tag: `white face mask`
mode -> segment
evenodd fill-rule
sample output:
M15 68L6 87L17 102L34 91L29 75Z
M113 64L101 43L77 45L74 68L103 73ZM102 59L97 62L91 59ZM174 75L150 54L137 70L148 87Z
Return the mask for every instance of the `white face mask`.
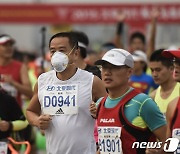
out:
M61 52L58 51L54 53L51 59L51 63L53 67L56 72L63 72L66 68L69 62L69 59L67 55Z
M63 72L67 67L69 63L69 59L68 56L69 54L70 55L75 47L76 46L74 46L71 51L70 51L68 55L65 55L67 54L57 51L55 52L51 58L51 63L53 67L56 72Z

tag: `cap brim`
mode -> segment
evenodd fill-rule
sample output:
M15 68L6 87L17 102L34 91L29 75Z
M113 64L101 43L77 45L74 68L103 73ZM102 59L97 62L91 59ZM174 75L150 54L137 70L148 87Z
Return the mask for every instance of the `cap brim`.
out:
M162 53L163 56L167 58L171 58L175 57L180 58L180 50L164 50Z
M108 62L104 60L97 60L95 63L95 65L101 65L105 62Z

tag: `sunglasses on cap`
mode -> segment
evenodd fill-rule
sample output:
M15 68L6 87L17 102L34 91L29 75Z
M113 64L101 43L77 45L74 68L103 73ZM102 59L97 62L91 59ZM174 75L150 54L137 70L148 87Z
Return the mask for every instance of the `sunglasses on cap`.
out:
M180 59L174 57L173 59L173 63L180 66Z

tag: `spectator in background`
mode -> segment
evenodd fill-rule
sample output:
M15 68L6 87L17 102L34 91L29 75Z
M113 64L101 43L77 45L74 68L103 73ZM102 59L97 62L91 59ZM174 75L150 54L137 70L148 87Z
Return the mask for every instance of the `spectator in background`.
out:
M151 14L150 32L150 36L147 42L147 39L143 33L139 31L136 31L131 34L129 38L129 43L128 48L130 53L132 53L137 50L140 50L146 53L148 61L152 53L155 49L156 31L157 20L159 16L160 13L159 8L153 8ZM121 27L123 27L126 16L126 14L121 11L120 11L119 15L116 17L120 19L118 23L122 25ZM151 69L147 68L146 73L150 75L151 75L150 70ZM122 35L120 35L120 39L119 40L121 45L123 44L122 39ZM124 46L121 47L124 48Z
M89 44L89 40L87 35L83 32L77 31L72 31L71 33L76 37L78 41L78 45L80 50L79 49L76 56L75 65L79 68L85 70L89 72L93 72L92 73L100 78L101 78L101 73L98 67L96 66L92 66L86 63L85 60L85 59L87 55L87 48Z
M150 94L149 93L152 87L152 89L155 89L159 86L155 84L153 79L152 76L148 75L145 73L146 71L148 60L146 55L143 51L139 50L138 50L134 52L133 52L132 56L134 61L134 64L133 73L130 78L129 82L130 86L146 94Z
M137 50L145 51L146 40L145 35L141 32L135 32L131 34L130 37L129 41L130 45L129 43L130 47L130 52L132 53Z
M29 79L26 65L13 59L14 47L15 40L10 37L11 36L5 35L0 35L0 71L1 77L0 84L2 88L6 91L12 96L16 98L19 105L22 106L22 102L21 97L22 94L30 98L32 97L32 91L31 84Z
M146 53L147 55L148 60L151 54L154 50L155 46L156 30L157 18L158 20L159 13L159 9L157 8L153 8L151 14L151 24L150 37L147 43L145 35L142 32L138 31L135 32L130 35L129 42L129 49L130 53L132 53L137 50L140 50ZM126 18L126 14L121 11L120 10L118 15L117 16L118 24L122 30L124 26L124 22ZM124 49L122 38L122 33L118 33L120 34L120 39L117 41L121 42L119 43Z
M168 104L173 100L178 97L179 97L180 93L179 95L180 84L176 82L173 78L173 69L174 69L172 60L163 56L162 57L163 49L159 49L159 50L154 51L150 58L149 66L152 72L152 76L155 82L155 83L159 85L160 86L149 95L155 100L155 101L159 107L161 112L164 114L166 113Z

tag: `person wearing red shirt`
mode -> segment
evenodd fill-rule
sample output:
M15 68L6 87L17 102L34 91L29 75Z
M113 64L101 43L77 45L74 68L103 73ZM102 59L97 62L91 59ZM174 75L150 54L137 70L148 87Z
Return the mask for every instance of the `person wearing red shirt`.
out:
M0 84L2 88L12 96L15 97L19 105L22 106L22 102L21 97L22 94L29 98L33 97L32 96L32 92L31 85L28 75L28 70L26 66L20 62L13 59L14 48L15 40L10 37L11 36L5 35L0 35L0 73L1 77Z

